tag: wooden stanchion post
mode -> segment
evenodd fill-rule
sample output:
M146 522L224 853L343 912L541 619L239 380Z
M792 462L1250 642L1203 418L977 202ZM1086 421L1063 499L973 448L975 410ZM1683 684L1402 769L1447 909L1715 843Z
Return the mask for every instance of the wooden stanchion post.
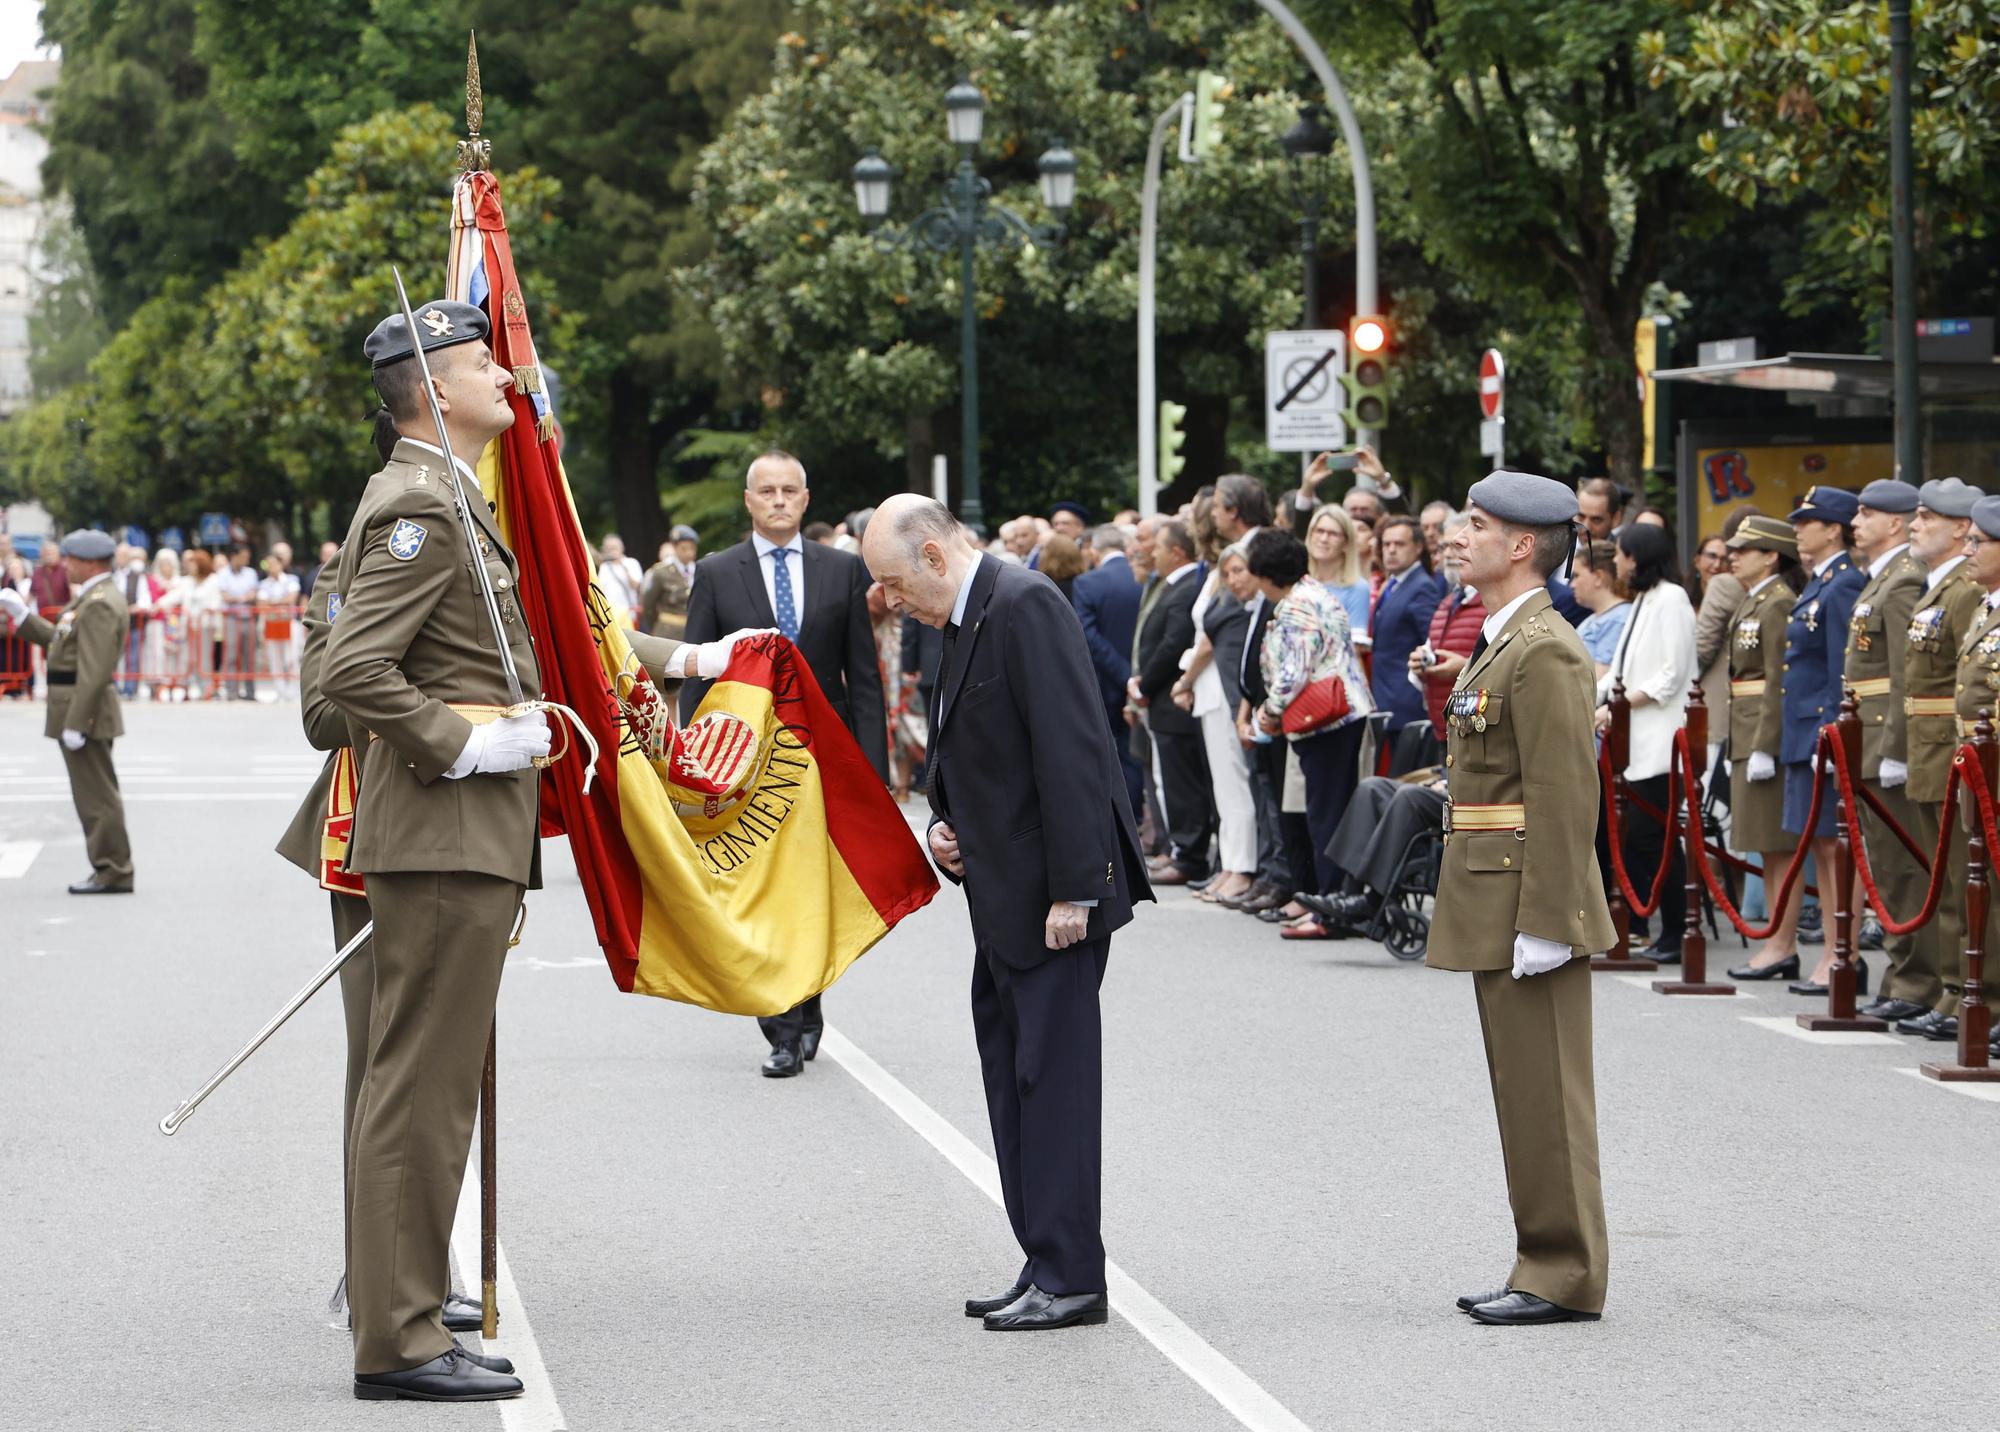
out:
M1661 994L1734 996L1735 984L1710 982L1705 978L1706 939L1701 927L1703 888L1698 863L1704 852L1705 833L1699 818L1689 818L1688 807L1699 809L1707 759L1707 711L1699 680L1691 686L1684 724L1691 766L1683 772L1683 788L1675 815L1683 821L1682 841L1684 865L1685 915L1682 948L1681 979L1655 981L1652 989Z
M493 1339L498 1331L497 1291L497 1132L495 1109L497 1025L497 1015L491 1029L482 1073L480 1117L482 1338Z
M1987 849L1979 808L1970 789L1960 795L1963 824L1969 835L1965 904L1967 920L1966 975L1960 1002L1957 1063L1924 1063L1920 1070L1926 1077L1948 1082L2000 1082L2000 1069L1990 1065L1991 1011L1983 992L1986 920L1991 899L1991 861L1997 853ZM1996 791L1996 746L1992 711L1982 709L1975 726L1972 744L1978 757L1977 767L1961 770L1962 782L1981 781L1990 795Z
M1632 817L1623 774L1629 761L1630 703L1621 677L1616 677L1608 704L1610 722L1603 741L1612 773L1612 814L1616 817L1607 823L1609 841L1618 841ZM1608 901L1617 939L1612 951L1591 959L1592 970L1611 972L1644 972L1658 969L1656 960L1631 955L1630 947L1631 911L1613 869L1608 865L1602 873L1608 885Z
M1857 1014L1856 1001L1858 967L1854 959L1856 918L1852 897L1855 884L1854 844L1863 839L1859 823L1859 811L1840 797L1836 779L1836 846L1832 884L1834 959L1828 975L1827 1011L1822 1014L1801 1014L1796 1017L1800 1027L1814 1031L1881 1031L1888 1027L1882 1019ZM1856 698L1851 687L1846 687L1833 735L1857 784L1861 762L1861 726ZM1823 913L1828 905L1826 873L1821 870L1819 886Z

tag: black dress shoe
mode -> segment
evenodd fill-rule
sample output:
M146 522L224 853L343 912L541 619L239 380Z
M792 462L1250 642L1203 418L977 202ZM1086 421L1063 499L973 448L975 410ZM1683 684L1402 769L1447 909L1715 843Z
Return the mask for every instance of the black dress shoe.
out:
M795 1076L802 1072L804 1062L800 1043L788 1041L775 1046L761 1066L761 1073L768 1078L786 1078Z
M521 1395L524 1385L514 1376L490 1371L472 1360L455 1345L439 1356L414 1368L393 1372L355 1376L354 1397L363 1400L409 1400L455 1402L503 1400Z
M1469 1313L1476 1307L1488 1303L1496 1302L1508 1296L1510 1289L1503 1287L1496 1290L1458 1297L1455 1304L1459 1311Z
M516 1372L511 1360L501 1356L474 1352L461 1345L457 1345L462 1356L490 1372L511 1376Z
M964 1303L965 1316L970 1317L983 1317L989 1314L1001 1311L1020 1299L1028 1291L1030 1284L1023 1282L1015 1285L1002 1294L991 1298L969 1299Z
M1262 886L1263 893L1254 899L1246 898L1241 902L1238 908L1247 913L1258 914L1268 910L1277 910L1290 903L1292 898L1289 893L1271 885ZM1253 888L1252 895L1258 894Z
M1856 947L1863 950L1882 950L1884 946L1884 931L1878 922L1871 917L1862 921L1856 936Z
M801 1053L803 1061L810 1062L815 1058L820 1042L822 1030L807 1030L802 1033L800 1043Z
M1795 954L1772 964L1760 967L1753 964L1747 964L1729 969L1728 973L1732 979L1756 981L1798 977L1799 971L1799 957Z
M93 877L68 885L68 893L75 895L88 895L133 893L133 886L129 884L118 886L109 886L101 884Z
M1516 1290L1495 1301L1475 1306L1469 1315L1481 1323L1492 1325L1521 1325L1600 1320L1602 1314L1582 1312L1563 1308L1530 1293Z
M1957 1016L1936 1015L1922 1031L1925 1038L1939 1042L1955 1042L1959 1034L1959 1020Z
M1893 1023L1916 1018L1931 1011L1926 1006L1910 1001L1884 996L1859 1009L1861 1015L1880 1019Z
M455 1332L477 1332L483 1329L483 1304L464 1293L454 1290L447 1294L441 1309L443 1323L447 1330Z
M1825 998L1830 992L1830 987L1826 983L1814 981L1796 981L1787 986L1789 991L1795 994L1808 997ZM1868 990L1868 966L1864 959L1858 962L1855 989L1856 996L1867 994Z
M1644 947L1638 957L1652 960L1659 965L1679 965L1683 959L1679 942L1667 947L1658 943Z
M990 1331L1051 1330L1068 1326L1104 1324L1108 1319L1108 1298L1104 1292L1053 1296L1031 1283L1019 1299L1004 1308L984 1315L984 1329Z

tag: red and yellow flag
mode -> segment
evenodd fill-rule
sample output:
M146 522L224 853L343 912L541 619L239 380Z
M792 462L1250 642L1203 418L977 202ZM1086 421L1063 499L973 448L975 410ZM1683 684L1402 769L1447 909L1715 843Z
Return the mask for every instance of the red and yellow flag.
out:
M930 901L939 885L905 820L791 642L777 635L741 643L687 730L658 739L667 714L599 587L554 438L554 423L512 259L497 180L485 171L461 175L454 192L448 292L487 311L495 360L513 373L516 422L481 458L479 476L520 566L520 603L536 642L545 696L576 710L599 744L598 776L587 794L568 759L545 773L542 786L543 833L567 834L604 953L618 987L737 1014L775 1014L824 989L903 917Z

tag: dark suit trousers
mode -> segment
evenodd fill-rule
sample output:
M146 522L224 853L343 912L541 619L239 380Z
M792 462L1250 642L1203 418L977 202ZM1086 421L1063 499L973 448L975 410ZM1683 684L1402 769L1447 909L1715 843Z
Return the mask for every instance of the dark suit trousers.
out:
M1269 742L1250 746L1252 785L1258 833L1258 879L1290 893L1304 887L1293 879L1292 860L1295 853L1288 851L1286 818L1281 814L1286 754L1286 739L1278 736ZM1300 848L1304 850L1305 829L1302 817L1293 817ZM1305 878L1310 879L1311 866L1308 859Z
M1104 1292L1105 1258L1101 1236L1101 1035L1099 990L1108 958L1109 936L1079 943L1028 969L1016 969L983 948L975 954L971 1003L1004 1206L1027 1260L1021 1276L1052 1295Z
M1145 809L1141 767L1130 751L1130 731L1123 719L1122 696L1119 702L1107 705L1107 723L1125 781L1131 810L1137 820Z
M1315 880L1314 893L1326 894L1339 890L1344 871L1330 854L1335 834L1357 784L1359 752L1366 722L1357 720L1336 729L1304 738L1293 744L1292 753L1299 762L1305 779L1307 796L1306 818L1310 834L1312 863L1298 878Z
M823 1029L820 995L814 995L798 1006L778 1016L758 1018L760 1028L774 1049L782 1043L797 1043L805 1032L820 1033Z
M1387 895L1410 838L1423 831L1442 831L1443 795L1423 785L1399 782L1389 777L1369 777L1359 784L1326 852L1344 872L1347 885L1359 884L1381 895Z
M1157 756L1162 788L1160 792L1166 821L1170 853L1179 868L1193 875L1205 875L1209 867L1208 852L1215 825L1213 796L1203 738L1198 728L1189 732L1151 732Z

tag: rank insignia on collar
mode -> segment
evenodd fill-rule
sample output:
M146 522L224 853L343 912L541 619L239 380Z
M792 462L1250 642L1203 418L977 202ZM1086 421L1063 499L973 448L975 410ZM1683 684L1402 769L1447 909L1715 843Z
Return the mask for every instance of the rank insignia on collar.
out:
M401 561L410 561L418 555L428 535L424 527L406 519L399 519L392 531L388 541L388 549L391 556Z

